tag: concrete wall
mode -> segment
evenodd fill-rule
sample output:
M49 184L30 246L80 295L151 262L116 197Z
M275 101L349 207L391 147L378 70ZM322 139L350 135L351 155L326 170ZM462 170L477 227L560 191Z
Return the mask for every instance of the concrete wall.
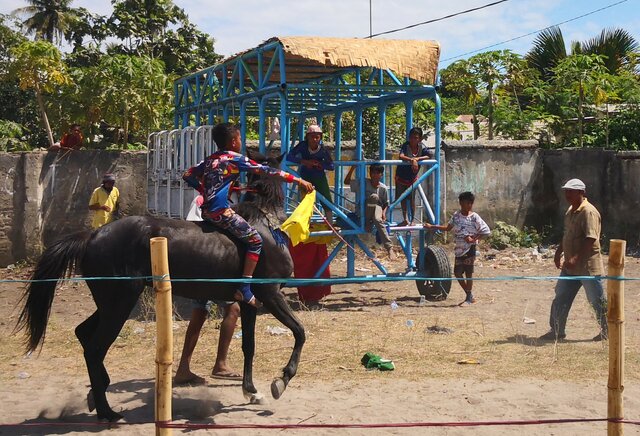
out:
M525 223L528 214L533 208L532 187L540 172L541 163L539 150L535 141L448 141L444 151L445 155L444 175L446 196L446 202L442 209L445 213L443 219L448 219L454 211L459 209L458 196L461 192L470 191L476 195L475 209L491 227L497 221L503 221L522 227Z
M91 213L88 209L88 201L94 189L100 185L103 173L110 172L116 174L116 185L121 192L120 202L122 212L126 215L146 214L147 179L146 174L146 153L107 151L82 151L73 152L0 153L0 174L4 174L0 192L0 265L5 266L19 260L39 256L43 247L64 235L90 227Z
M587 185L587 197L598 209L602 215L603 237L625 239L632 245L640 241L640 216L636 212L640 206L640 152L620 152L598 149L580 149L540 150L533 141L448 141L446 149L446 202L442 219L447 219L458 207L457 195L467 190L475 193L477 197L474 208L491 226L498 220L521 227L526 226L546 231L557 241L562 233L562 220L568 205L560 188L569 178L580 178Z
M562 217L567 206L559 186L572 177L580 178L587 184L587 195L603 215L603 237L626 239L631 244L639 243L640 233L640 152L619 152L590 149L541 150L532 141L448 141L444 153L442 221L446 220L458 207L457 195L466 190L474 192L477 198L474 208L491 226L498 220L522 227L531 226L549 232L557 238L562 232ZM124 215L142 215L147 213L147 187L146 152L82 151L69 153L49 152L15 153L0 153L0 267L21 260L38 256L46 245L66 234L90 227L90 212L87 208L91 193L100 183L103 172L114 172L118 178L116 184L121 194L121 208Z

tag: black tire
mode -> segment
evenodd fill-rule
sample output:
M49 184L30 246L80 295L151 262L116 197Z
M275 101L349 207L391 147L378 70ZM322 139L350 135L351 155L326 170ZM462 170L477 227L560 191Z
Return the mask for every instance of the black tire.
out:
M436 278L451 278L452 272L450 263L446 252L442 247L436 246L429 246L425 248L424 260L418 273L422 276ZM417 280L416 283L419 293L424 296L428 301L441 301L446 300L451 288L452 280Z

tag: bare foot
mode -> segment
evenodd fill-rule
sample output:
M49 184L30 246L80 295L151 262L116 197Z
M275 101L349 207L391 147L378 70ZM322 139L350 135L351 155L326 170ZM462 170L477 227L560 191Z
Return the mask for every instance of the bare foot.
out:
M177 372L174 378L174 384L179 385L202 385L206 384L206 380L203 378L195 374L190 371L178 374Z

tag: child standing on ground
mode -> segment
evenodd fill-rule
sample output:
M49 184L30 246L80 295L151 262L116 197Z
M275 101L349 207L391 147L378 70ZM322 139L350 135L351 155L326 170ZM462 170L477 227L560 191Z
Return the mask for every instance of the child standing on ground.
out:
M465 300L459 306L474 304L475 300L472 293L472 279L476 254L476 245L479 240L490 235L490 229L483 219L476 213L472 211L473 204L475 200L474 194L468 191L460 194L459 198L460 210L455 212L449 221L447 225L436 225L428 223L424 224L425 229L433 229L447 231L454 231L455 248L454 249L455 260L454 267L454 274L466 295Z

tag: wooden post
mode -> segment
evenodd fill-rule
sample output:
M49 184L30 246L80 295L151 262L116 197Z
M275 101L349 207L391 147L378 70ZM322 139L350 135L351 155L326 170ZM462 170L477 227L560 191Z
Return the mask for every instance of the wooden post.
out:
M609 343L609 367L608 390L608 419L624 419L623 403L624 359L625 338L624 327L624 281L611 279L607 282L607 291L608 303L607 316ZM608 275L622 277L624 273L624 262L626 247L626 240L611 240L608 267ZM608 436L616 436L623 435L623 423L608 421Z
M156 296L156 324L157 328L155 402L155 421L168 422L172 420L172 374L173 352L172 305L171 283L170 281L168 261L167 239L163 237L154 237L150 241L152 272L154 279L153 283ZM160 428L156 425L156 436L172 436L172 428Z

